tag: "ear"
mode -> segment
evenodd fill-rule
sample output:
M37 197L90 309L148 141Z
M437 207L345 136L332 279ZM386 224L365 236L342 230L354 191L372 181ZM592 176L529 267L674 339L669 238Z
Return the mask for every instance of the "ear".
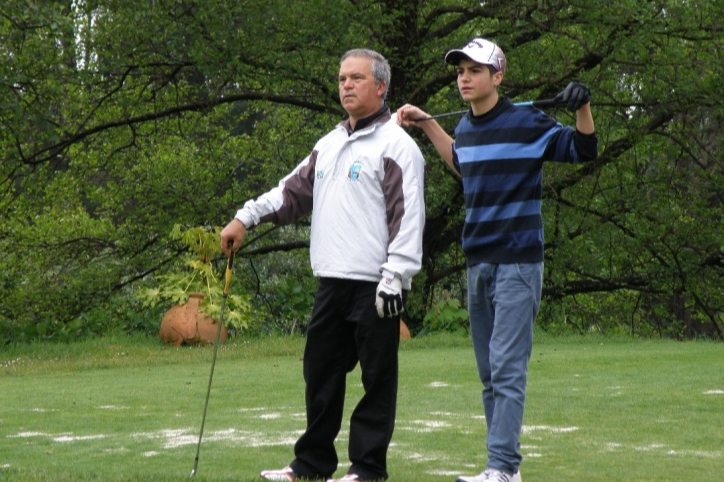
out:
M377 95L380 99L382 97L384 92L387 87L387 84L383 82L382 82L378 84L377 85Z
M497 87L502 83L503 76L503 72L499 71L498 71L493 74L493 78L494 86Z

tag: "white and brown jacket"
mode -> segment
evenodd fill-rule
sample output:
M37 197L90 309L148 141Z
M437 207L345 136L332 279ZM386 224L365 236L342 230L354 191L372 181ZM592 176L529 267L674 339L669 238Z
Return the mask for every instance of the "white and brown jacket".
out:
M403 288L410 289L412 278L421 268L423 230L425 217L424 194L424 160L418 147L405 131L392 119L388 108L370 124L350 133L347 120L318 141L310 155L305 159L273 189L254 200L247 201L235 216L248 228L266 222L282 225L289 224L312 211L310 246L311 267L315 276L359 280L380 281L382 269L397 274L402 280Z

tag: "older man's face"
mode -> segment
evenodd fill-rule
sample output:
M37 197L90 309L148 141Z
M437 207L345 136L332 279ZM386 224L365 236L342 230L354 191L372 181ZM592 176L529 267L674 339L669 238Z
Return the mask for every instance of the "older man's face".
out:
M381 107L383 91L386 87L384 83L376 84L371 70L372 60L366 57L348 57L341 64L339 74L339 92L341 104L352 120L357 120L373 114Z

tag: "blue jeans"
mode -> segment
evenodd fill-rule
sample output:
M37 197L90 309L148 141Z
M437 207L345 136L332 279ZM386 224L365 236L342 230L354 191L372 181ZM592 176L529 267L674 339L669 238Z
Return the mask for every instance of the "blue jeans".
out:
M472 338L479 376L483 384L482 397L487 426L488 467L511 473L517 472L521 459L519 437L523 420L528 364L532 348L532 329L540 304L542 285L543 263L523 264L493 264L481 263L467 269L468 285L468 306Z

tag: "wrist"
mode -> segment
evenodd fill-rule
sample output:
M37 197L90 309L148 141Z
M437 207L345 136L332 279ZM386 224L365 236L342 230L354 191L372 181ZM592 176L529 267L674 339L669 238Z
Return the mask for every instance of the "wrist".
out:
M232 221L238 222L245 230L248 230L250 226L248 225L238 217L234 217Z

